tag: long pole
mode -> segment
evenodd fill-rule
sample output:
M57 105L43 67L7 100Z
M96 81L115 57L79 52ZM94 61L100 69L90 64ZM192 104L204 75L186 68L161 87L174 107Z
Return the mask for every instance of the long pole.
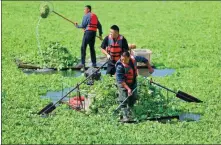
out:
M79 88L79 86L89 79L93 74L99 71L102 67L108 63L108 61L106 61L102 66L98 68L95 72L90 75L84 80L82 82L78 84L64 96L54 104L47 109L43 112L42 113L46 112L48 110L54 106L59 102L69 95L71 92L78 88Z

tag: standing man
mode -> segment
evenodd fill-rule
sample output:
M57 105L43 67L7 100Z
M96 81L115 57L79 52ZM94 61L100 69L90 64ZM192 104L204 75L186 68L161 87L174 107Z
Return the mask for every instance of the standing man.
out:
M86 5L84 9L84 12L85 14L83 18L82 24L80 26L76 21L75 25L77 28L81 28L84 29L84 35L82 40L81 53L81 64L78 65L79 68L81 68L85 67L85 63L86 51L87 46L89 43L91 58L93 68L94 67L96 67L96 55L94 46L95 44L96 32L98 28L99 30L99 38L102 39L102 27L96 15L97 14L92 13L91 11L91 7L90 5Z
M119 27L116 25L114 25L110 27L110 34L104 38L104 39L101 45L101 49L102 53L106 55L108 59L110 59L108 63L107 70L106 74L114 75L116 71L115 65L116 63L120 58L122 53L128 51L129 51L127 40L123 36L119 34Z
M137 62L142 62L146 64L148 68L149 73L153 73L153 71L154 71L149 62L145 57L139 56L130 56L130 54L129 52L125 52L121 55L121 59L117 61L116 66L116 78L117 84L119 91L119 103L121 103L128 97L126 96L130 96L127 101L123 104L122 105L121 111L123 118L122 117L122 122L128 122L130 119L131 112L131 108L133 107L136 102L137 98L137 88L133 93L133 91L137 86L137 79L136 81L137 73Z

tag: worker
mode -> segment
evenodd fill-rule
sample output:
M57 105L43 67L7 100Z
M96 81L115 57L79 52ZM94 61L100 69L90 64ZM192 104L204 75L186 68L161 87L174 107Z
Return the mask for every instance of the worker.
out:
M134 105L136 103L137 95L137 90L135 89L137 86L137 79L136 81L137 73L137 62L142 62L146 64L148 68L149 73L153 73L154 71L149 62L145 57L139 56L131 56L129 52L126 52L122 53L120 60L117 61L116 66L116 80L119 92L119 96L118 100L120 104L121 103L128 97L126 96L130 96L126 102L121 106L122 122L126 122L130 121L131 118L130 118L132 114L131 109ZM133 91L134 89L134 93Z
M125 37L119 34L119 27L116 25L114 25L110 27L110 34L104 38L104 39L101 45L101 49L102 53L106 55L109 60L107 67L107 69L106 74L110 74L111 76L115 74L116 70L115 66L116 62L120 59L122 53L128 51L129 51L128 45L127 41Z
M82 28L84 31L83 40L82 38L81 53L81 62L77 67L81 68L85 67L85 63L86 51L87 46L89 43L91 58L93 68L94 67L96 67L96 55L94 46L95 44L96 32L98 28L99 32L99 37L101 41L102 39L102 26L97 17L96 14L92 13L91 10L92 10L90 5L86 5L84 9L84 12L85 14L82 21L82 24L80 25L79 26L77 22L74 23L77 28Z

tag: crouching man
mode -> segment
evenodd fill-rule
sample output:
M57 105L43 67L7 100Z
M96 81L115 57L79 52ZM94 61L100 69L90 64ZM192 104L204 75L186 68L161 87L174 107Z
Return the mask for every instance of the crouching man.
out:
M136 79L138 70L137 69L137 62L142 62L146 64L147 64L148 69L149 73L153 73L154 70L153 69L148 61L145 57L139 56L131 56L129 52L123 52L120 59L116 62L116 78L117 84L119 91L119 103L121 103L128 97L126 96L130 96L127 101L123 104L122 104L121 108L122 120L120 121L125 122L126 122L130 121L131 113L131 109L134 105L136 103L137 97L137 88L133 93L133 91L137 86L137 81Z

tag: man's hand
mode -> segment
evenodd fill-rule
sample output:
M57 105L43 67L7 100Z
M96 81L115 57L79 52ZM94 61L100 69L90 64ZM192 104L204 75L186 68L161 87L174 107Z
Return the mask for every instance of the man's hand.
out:
M107 58L110 59L112 57L108 54L107 53Z
M76 23L75 21L74 24L77 28L78 24L77 21Z
M103 40L102 36L98 36L98 38L102 41Z
M154 70L150 64L148 60L147 64L148 70L151 75L154 71Z
M133 95L132 94L132 92L130 88L127 89L128 95L129 96Z
M128 94L128 96L131 96L132 95L132 91L131 90L125 82L123 82L121 83L123 87L127 90Z
M151 75L154 71L155 70L151 67L149 67L148 70Z

